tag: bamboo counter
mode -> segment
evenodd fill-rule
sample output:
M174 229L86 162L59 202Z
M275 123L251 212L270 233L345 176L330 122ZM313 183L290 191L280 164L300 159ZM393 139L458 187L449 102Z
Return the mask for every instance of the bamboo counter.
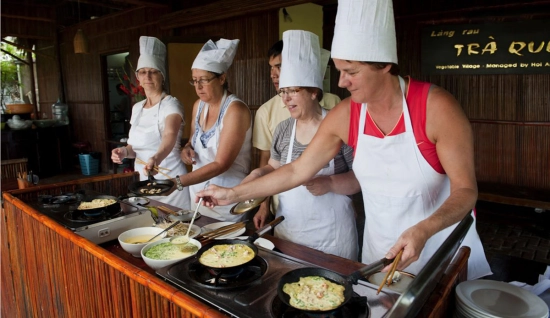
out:
M120 247L116 240L98 245L75 233L25 204L22 200L30 200L40 194L57 194L71 192L84 188L112 195L126 193L128 185L137 180L137 174L115 174L7 192L3 193L3 204L1 223L1 316L6 317L185 317L227 317L224 313L165 282L139 258L134 258ZM432 298L424 306L422 317L446 317L450 300L452 306L453 285L463 280L468 256L461 251L434 291ZM365 265L360 263L327 254L296 244L273 237L268 237L282 253L348 275ZM195 222L200 226L217 221L203 216Z

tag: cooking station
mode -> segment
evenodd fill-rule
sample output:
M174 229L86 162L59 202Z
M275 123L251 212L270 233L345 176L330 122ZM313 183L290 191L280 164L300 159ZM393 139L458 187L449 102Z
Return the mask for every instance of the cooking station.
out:
M111 214L101 213L100 221L90 224L61 220L67 213L74 213L74 203L54 203L60 194L76 193L84 187L84 195L102 193L117 195L126 193L129 185L137 179L131 174L118 174L84 179L77 181L18 190L3 194L4 204L1 221L2 295L4 310L15 313L14 317L87 317L92 316L125 317L302 317L303 313L288 308L277 296L277 285L281 276L291 270L304 267L322 267L346 276L361 268L364 264L330 255L270 236L264 236L275 244L275 252L259 247L258 257L242 272L219 275L205 271L191 258L155 272L145 264L141 258L135 258L121 248L115 237L102 243L97 243L81 235L81 228L97 234L98 230L117 222L119 217L142 217L133 215L141 211L132 209ZM384 289L379 295L375 295L377 287L364 280L353 286L355 294L346 306L320 317L388 317L399 303L400 295ZM451 266L438 266L451 269L430 294L434 297L421 302L422 310L419 316L448 317L447 306L451 288L462 272L467 255ZM203 216L195 222L199 227L216 221ZM148 225L151 219L149 211L144 209ZM149 205L159 205L154 200Z
M233 273L221 273L221 276L205 268L193 257L159 270L157 274L178 287L215 306L232 316L239 317L308 317L302 312L294 309L284 304L277 295L277 287L281 276L291 270L304 267L316 267L316 265L276 252L259 247L259 255L248 266ZM348 318L361 317L382 317L393 305L399 296L399 294L384 290L376 296L377 287L365 281L361 281L353 287L355 295L346 305L333 311L319 315L313 315L313 317L344 317Z
M138 227L151 226L153 223L150 212L145 208L128 204L123 202L114 205L114 208L98 208L86 210L77 210L80 203L84 201L89 202L98 197L103 195L95 191L87 190L82 190L72 193L71 192L58 195L39 195L35 201L28 202L28 205L34 208L43 214L53 219L65 227L97 244L117 239L118 235L127 230Z

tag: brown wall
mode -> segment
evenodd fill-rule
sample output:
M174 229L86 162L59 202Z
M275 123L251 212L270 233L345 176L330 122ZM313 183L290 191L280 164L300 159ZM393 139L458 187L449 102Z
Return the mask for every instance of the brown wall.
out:
M55 61L40 55L36 58L38 86L40 93L40 104L43 112L51 116L51 106L60 96L68 104L72 141L88 141L91 145L91 150L103 153L102 168L105 172L109 166L108 150L105 141L107 134L109 114L105 112L107 101L104 96L103 72L101 62L101 56L125 51L131 52L131 61L136 65L139 52L139 36L144 35L155 36L161 38L169 32L160 30L155 21L167 11L165 10L148 8L135 10L122 14L114 15L81 23L78 27L83 29L89 41L90 54L74 54L73 40L77 27L66 28L57 34L58 45L53 41L43 40L37 42L37 49L55 57ZM59 52L55 51L58 46Z
M448 90L457 98L471 122L475 139L476 171L478 182L486 182L550 190L550 74L530 75L454 75L426 76L421 73L421 43L420 32L424 24L448 24L493 23L545 18L538 12L549 12L547 3L534 4L504 1L496 5L489 0L474 2L449 2L426 1L414 2L403 0L395 0L394 4L398 49L398 57L401 75L410 75L415 78L433 83ZM327 6L325 10L325 47L329 49L332 41L332 33L336 6ZM337 83L333 77L332 84Z
M90 141L92 150L103 152L103 170L107 170L110 156L105 142L108 122L105 111L105 102L102 80L101 55L125 51L130 51L132 64L136 66L139 53L139 36L145 35L158 37L164 41L185 42L196 42L197 38L205 39L222 37L241 40L234 62L228 73L230 89L254 109L270 98L275 93L269 77L266 54L268 49L278 38L278 22L277 10L234 19L208 23L171 30L162 30L155 21L159 21L166 11L150 9L136 9L130 13L89 21L80 25L89 40L90 54L73 54L73 40L76 28L67 28L59 36L61 62L64 84L65 100L69 107L69 113L74 141ZM51 106L60 94L58 90L59 76L58 63L54 64L42 57L38 57L37 62L42 107L51 114ZM54 55L53 45L47 52Z

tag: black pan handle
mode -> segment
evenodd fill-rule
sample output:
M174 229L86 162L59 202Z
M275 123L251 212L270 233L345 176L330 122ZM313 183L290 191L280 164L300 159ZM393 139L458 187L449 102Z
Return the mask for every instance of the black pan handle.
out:
M147 170L148 181L151 182L157 181L156 180L149 170Z
M252 243L253 242L260 237L272 229L284 220L284 216L280 216L275 219L263 227L252 234L248 239L248 241Z
M393 262L393 259L390 259L384 258L380 260L379 260L368 265L354 272L349 276L348 277L348 281L349 281L353 284L357 284L357 281L361 278L365 277L373 273L377 272L381 270L385 267Z

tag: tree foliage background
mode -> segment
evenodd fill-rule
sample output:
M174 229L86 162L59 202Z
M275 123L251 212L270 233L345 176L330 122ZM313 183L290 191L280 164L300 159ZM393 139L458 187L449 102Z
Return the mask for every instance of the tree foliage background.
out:
M17 99L21 99L19 92L20 82L19 82L17 65L14 58L8 54L6 54L2 51L6 51L10 53L23 59L23 52L15 47L3 42L1 44L2 53L1 56L1 85L2 103L3 105Z

